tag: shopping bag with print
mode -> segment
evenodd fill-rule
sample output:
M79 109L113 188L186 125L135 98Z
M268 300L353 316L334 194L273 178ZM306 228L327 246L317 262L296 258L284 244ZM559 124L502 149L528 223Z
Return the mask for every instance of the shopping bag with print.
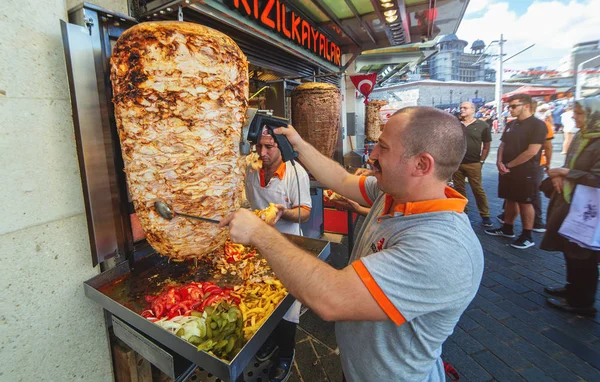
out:
M596 250L600 250L600 218L599 214L600 200L600 189L582 185L578 185L575 189L568 214L561 226L558 233L569 240L585 248Z

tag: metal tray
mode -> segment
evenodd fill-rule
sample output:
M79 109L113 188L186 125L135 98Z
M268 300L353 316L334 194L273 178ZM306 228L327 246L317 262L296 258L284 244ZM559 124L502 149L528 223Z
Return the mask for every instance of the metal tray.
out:
M139 301L135 301L141 294L151 292L143 288L153 284L160 289L160 280L155 280L165 276L169 277L173 276L177 278L183 273L182 266L175 263L168 263L165 258L155 253L140 260L131 267L127 261L123 262L85 282L84 287L86 296L151 340L168 348L207 371L226 381L235 381L296 299L292 295L288 294L271 314L265 322L235 357L229 362L202 351L198 351L195 346L163 329L141 316L132 309L139 310ZM330 242L293 235L285 235L288 239L298 246L315 255L322 260L326 260L330 253ZM108 293L103 287L120 278L131 285L142 285L139 296L131 297L132 289L119 293ZM156 275L148 276L155 269L159 269L158 278ZM195 280L204 281L201 274Z

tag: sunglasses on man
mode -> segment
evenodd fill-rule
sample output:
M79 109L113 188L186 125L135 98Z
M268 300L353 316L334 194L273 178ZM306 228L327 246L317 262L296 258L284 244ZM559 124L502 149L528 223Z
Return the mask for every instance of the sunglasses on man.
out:
M520 106L522 106L525 104L511 104L513 105L509 105L510 110L511 109L514 109Z

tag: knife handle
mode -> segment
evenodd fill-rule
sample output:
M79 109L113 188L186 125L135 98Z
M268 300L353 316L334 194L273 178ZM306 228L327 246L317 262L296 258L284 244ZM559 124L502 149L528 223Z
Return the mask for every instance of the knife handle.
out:
M268 126L270 133L274 139L276 143L277 143L282 155L282 160L285 162L289 161L298 157L298 153L296 152L291 144L285 135L281 134L274 134L272 126ZM276 126L279 127L288 128L283 126Z

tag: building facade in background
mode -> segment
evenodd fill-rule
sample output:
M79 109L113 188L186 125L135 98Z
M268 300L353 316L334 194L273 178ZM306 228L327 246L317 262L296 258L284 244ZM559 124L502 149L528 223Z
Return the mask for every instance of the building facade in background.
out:
M600 40L593 40L595 41L582 42L573 46L568 61L568 67L571 74L574 78L574 87L581 81L582 91L582 96L592 96L600 94ZM581 72L578 72L578 66L584 62Z
M600 93L600 40L582 42L574 45L569 54L561 59L558 69L556 70L546 67L535 67L516 73L504 81L511 82L528 83L533 85L557 87L558 92L574 91L578 81L582 82L582 96L591 96ZM581 71L578 74L578 67L581 63L585 63Z
M477 40L472 43L470 53L465 53L464 50L468 46L468 42L460 39L454 34L450 34L443 37L435 46L439 49L438 53L422 64L417 70L417 74L420 79L429 79L441 81L450 81L473 82L480 81L491 82L495 82L495 70L488 68L487 57L484 52L486 47L485 43L481 40Z
M495 100L495 84L481 81L476 82L421 80L378 89L374 90L370 95L370 99L376 99L387 100L391 105L396 104L404 106L430 106L443 109L448 108L456 108L463 102L470 101L480 105ZM526 84L522 83L505 83L503 85L503 89L505 93L513 91Z

